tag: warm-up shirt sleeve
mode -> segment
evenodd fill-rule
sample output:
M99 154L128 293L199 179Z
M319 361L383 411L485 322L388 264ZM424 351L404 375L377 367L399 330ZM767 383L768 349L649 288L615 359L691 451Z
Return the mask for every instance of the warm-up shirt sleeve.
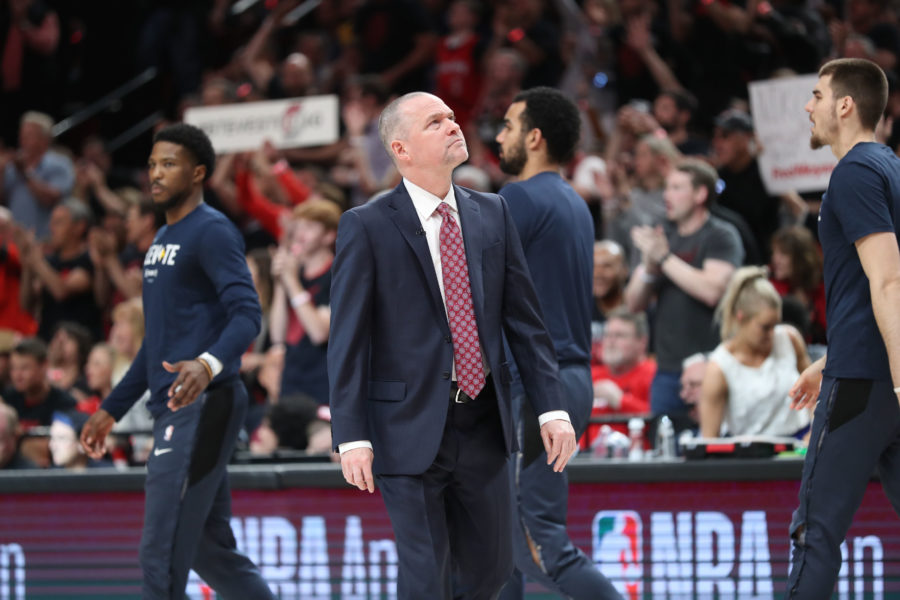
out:
M261 310L256 291L253 285L244 254L244 244L236 228L224 221L210 224L203 233L200 248L200 262L204 271L213 283L218 297L226 312L226 318L220 335L210 348L204 350L227 366L238 364L241 356L257 336L261 325Z
M100 408L106 411L117 421L122 418L149 387L145 349L143 343L141 347L126 373L120 381L103 401Z
M851 244L873 233L894 232L894 226L889 207L889 200L886 196L884 182L881 176L869 166L861 162L852 161L839 164L832 175L829 188L829 195L839 200L831 203L831 208L835 213L846 236L847 242Z

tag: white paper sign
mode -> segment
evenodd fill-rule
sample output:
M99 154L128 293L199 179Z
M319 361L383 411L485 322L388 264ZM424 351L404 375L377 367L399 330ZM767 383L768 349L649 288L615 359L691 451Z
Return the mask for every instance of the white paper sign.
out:
M338 118L338 98L335 94L279 100L232 104L210 107L196 107L185 110L184 121L200 128L208 135L217 154L224 154L258 149L268 139L276 148L283 148L324 145L336 141L339 135Z
M750 103L755 130L764 150L758 160L762 178L770 194L780 194L791 190L801 192L825 190L837 160L828 147L813 151L809 145L811 123L804 107L812 97L812 91L818 79L816 74L752 82L749 86Z

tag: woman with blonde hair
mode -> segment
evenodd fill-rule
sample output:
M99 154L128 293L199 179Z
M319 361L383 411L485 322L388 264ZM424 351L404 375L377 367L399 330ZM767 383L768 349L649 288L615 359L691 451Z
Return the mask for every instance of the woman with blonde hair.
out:
M805 344L799 332L793 326L781 324L781 297L769 281L766 269L762 267L745 267L736 271L717 309L716 317L719 322L722 342L710 355L702 386L699 408L702 437L720 437L723 421L731 435L769 435L792 436L802 435L809 426L810 416L808 412L791 410L788 391L809 362Z

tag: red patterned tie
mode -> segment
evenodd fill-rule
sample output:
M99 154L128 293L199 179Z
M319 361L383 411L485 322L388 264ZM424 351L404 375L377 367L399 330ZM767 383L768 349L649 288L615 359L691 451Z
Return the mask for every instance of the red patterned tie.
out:
M438 205L437 211L442 217L439 240L445 300L453 342L455 367L458 387L471 398L476 398L485 384L485 378L479 336L474 312L466 257L460 230L448 204L443 202Z

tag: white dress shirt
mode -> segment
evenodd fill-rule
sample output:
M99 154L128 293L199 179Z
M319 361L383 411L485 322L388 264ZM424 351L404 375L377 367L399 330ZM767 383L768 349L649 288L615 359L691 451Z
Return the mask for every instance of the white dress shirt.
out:
M440 251L440 229L443 218L437 211L439 204L444 201L450 208L462 236L462 225L458 210L454 189L451 184L448 194L442 199L434 195L404 178L403 182L412 201L425 235L442 298L446 315L446 303L442 271ZM538 416L540 426L551 420L559 419L571 422L568 413L562 410L544 412ZM339 445L340 454L359 447L373 448L368 440L343 443ZM482 358L486 377L490 371L482 350ZM452 377L455 381L455 364L452 368Z

